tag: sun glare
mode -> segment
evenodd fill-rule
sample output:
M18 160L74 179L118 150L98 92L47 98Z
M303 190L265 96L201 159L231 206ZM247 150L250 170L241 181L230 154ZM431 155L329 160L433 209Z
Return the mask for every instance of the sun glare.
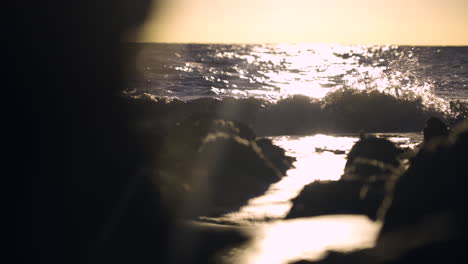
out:
M240 250L239 254L240 258L236 258L237 254L233 255L232 263L248 263L263 264L290 263L291 261L303 259L316 260L324 256L327 250L347 251L371 247L375 244L375 240L382 223L370 221L366 216L350 215L334 215L309 218L297 219L273 223L263 226L256 227L256 237L244 251Z
M234 221L240 221L272 218L274 219L284 217L290 209L292 205L290 200L297 196L302 189L304 185L317 180L339 180L343 172L344 166L346 162L346 154L358 139L357 137L352 137L332 136L319 134L314 136L296 137L286 136L273 138L275 144L283 148L287 151L287 155L293 156L298 159L294 164L295 168L289 170L286 176L279 182L272 185L264 195L251 199L246 206L242 207L239 211L225 215L224 218Z
M354 54L364 53L369 46L355 46L312 44L278 44L265 47L259 46L255 47L251 54L244 57L249 63L257 63L270 66L260 73L268 78L269 82L280 88L280 98L286 98L292 95L303 95L318 99L323 97L329 92L331 87L339 88L341 86L336 84L336 80L348 76L348 72L358 68L358 60L353 57L346 59L336 56L336 54L347 54L352 47ZM358 69L361 75L370 72L377 76L383 69L377 68L366 69L362 67ZM349 82L356 80L362 76L355 76L350 80L345 80ZM336 78L331 80L330 76Z

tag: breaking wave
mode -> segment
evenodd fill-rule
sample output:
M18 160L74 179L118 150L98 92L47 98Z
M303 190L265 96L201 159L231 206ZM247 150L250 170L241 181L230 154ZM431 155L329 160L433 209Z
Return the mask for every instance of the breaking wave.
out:
M301 95L296 95L274 102L257 98L227 98L220 99L207 97L186 101L171 97L160 97L149 94L142 94L137 96L127 95L134 104L140 118L147 128L162 131L191 116L207 116L239 121L252 127L257 134L262 136L277 135L298 135L318 133L346 133L369 132L412 132L421 131L426 120L431 116L437 116L451 125L467 117L468 109L468 102L461 100L446 101L435 98L426 98L414 93L392 94L387 91L341 88L329 93L321 99L317 99Z

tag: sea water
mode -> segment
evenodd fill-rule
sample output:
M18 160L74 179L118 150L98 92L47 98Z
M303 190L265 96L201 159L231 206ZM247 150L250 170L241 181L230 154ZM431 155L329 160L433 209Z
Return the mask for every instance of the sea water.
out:
M184 100L205 97L219 98L228 97L244 98L253 97L274 101L297 94L320 98L339 87L351 87L357 89L376 89L393 93L397 96L409 91L433 98L433 95L447 99L468 99L468 47L424 47L367 45L357 46L314 44L217 45L213 44L128 44L135 56L135 71L127 86L130 93L136 94L147 93L155 95L174 97Z
M363 46L291 44L235 45L193 44L128 44L135 55L134 73L128 81L126 94L135 97L143 95L187 101L203 98L220 100L231 98L256 100L270 104L288 102L285 108L294 109L296 115L306 115L307 107L297 107L298 101L286 99L299 95L319 101L345 89L363 91L377 91L393 96L396 100L419 99L414 101L447 117L459 115L455 110L450 108L450 102L458 101L466 102L468 98L468 47L424 47L367 45ZM271 137L274 143L284 148L287 154L296 158L295 167L289 170L284 178L270 187L264 195L252 199L237 211L215 218L201 218L206 221L254 226L257 233L256 238L247 246L236 251L231 257L233 263L285 263L295 259L320 257L327 249L347 250L372 246L380 225L362 216L331 216L292 220L281 220L291 207L291 199L298 195L304 185L317 180L338 180L343 172L347 154L358 138L357 133L345 133L331 129L331 133L292 135L283 132ZM416 128L425 124L398 123L398 119L391 119L397 129L382 130L379 136L384 136L402 147L412 147L421 141L421 135ZM279 124L274 126L307 126L310 120L306 118L299 122ZM401 111L397 103L394 108L385 109L392 112ZM265 122L256 120L261 129ZM371 112L377 109L364 109Z

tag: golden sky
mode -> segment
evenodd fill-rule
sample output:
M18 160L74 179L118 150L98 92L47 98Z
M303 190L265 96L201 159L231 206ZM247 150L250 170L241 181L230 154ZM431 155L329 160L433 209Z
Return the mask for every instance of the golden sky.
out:
M168 0L159 5L158 11L153 11L142 30L138 41L153 42L238 43L332 43L355 44L438 45L468 45L468 0Z

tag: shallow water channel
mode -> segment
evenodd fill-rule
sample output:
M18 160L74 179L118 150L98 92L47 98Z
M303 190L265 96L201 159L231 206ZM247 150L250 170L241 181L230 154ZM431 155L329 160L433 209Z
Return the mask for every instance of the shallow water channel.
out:
M227 254L225 262L230 263L266 263L270 264L279 263L288 263L295 260L306 259L318 259L324 255L327 250L348 251L361 248L372 247L381 226L380 222L373 222L363 215L332 215L282 220L292 206L291 200L297 196L305 185L317 180L337 180L341 177L346 161L346 155L358 139L358 135L323 135L319 134L310 136L284 136L271 138L275 144L285 148L287 154L296 158L295 168L289 170L284 178L271 186L264 195L252 199L237 211L225 215L215 219L205 219L217 222L232 223L248 229L253 233L253 240L239 248L232 249ZM420 134L404 134L395 135L381 134L402 147L412 147L421 140Z

